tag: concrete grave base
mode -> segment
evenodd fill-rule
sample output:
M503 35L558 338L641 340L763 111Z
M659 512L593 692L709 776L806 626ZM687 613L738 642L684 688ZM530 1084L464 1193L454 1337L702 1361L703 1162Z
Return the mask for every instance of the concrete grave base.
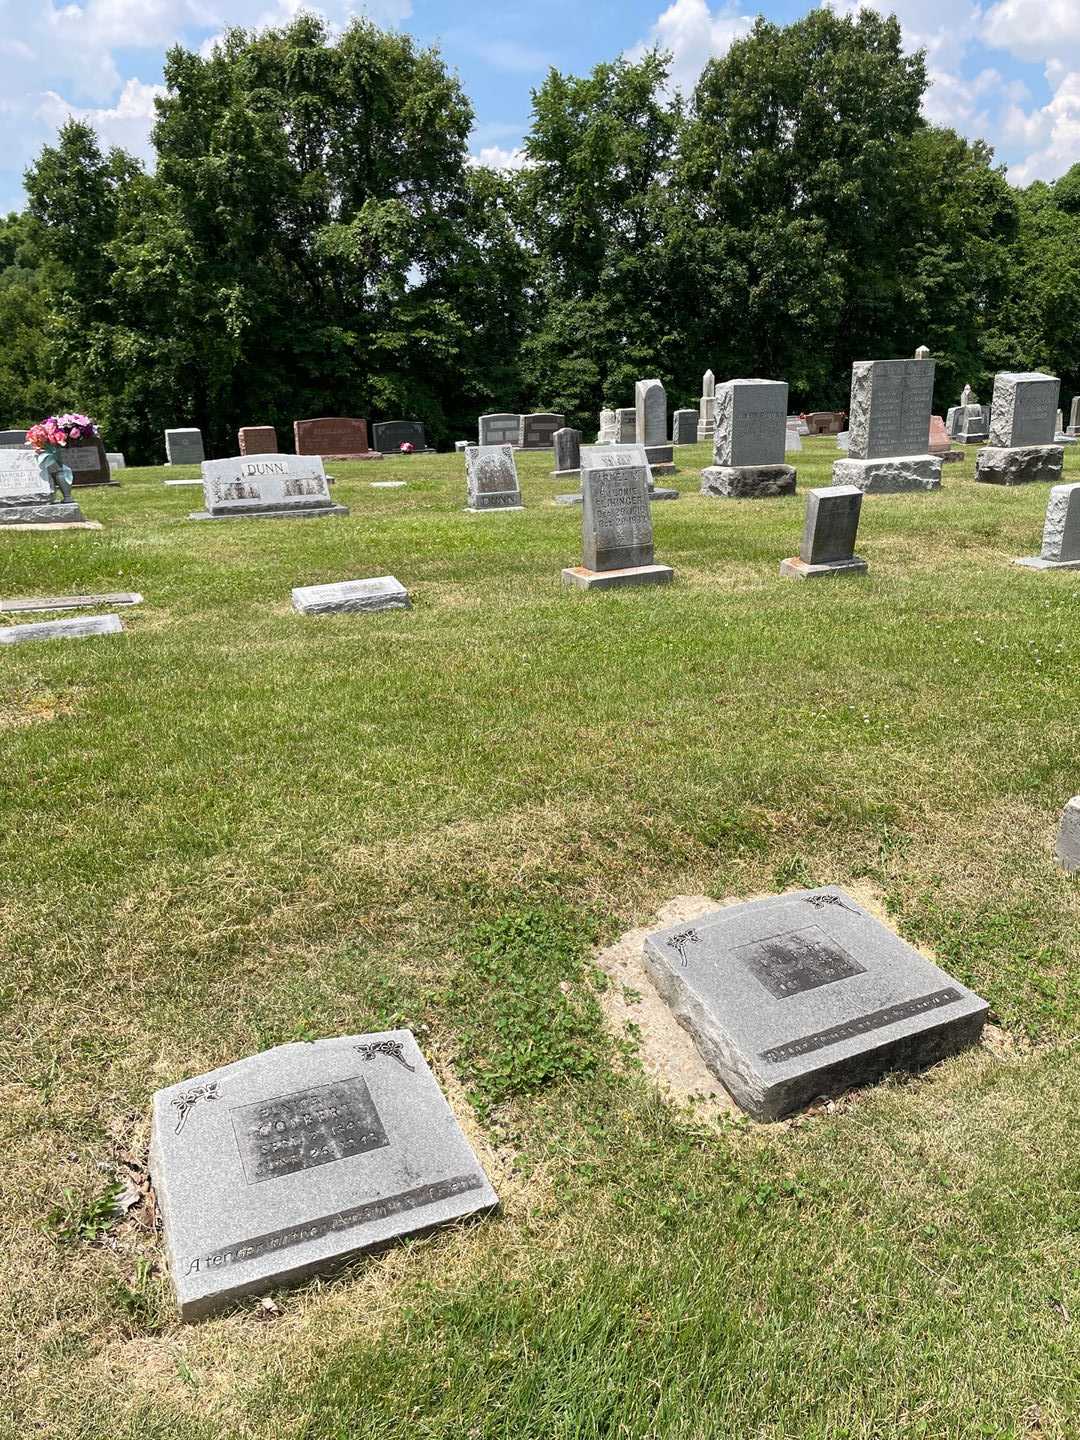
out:
M292 592L293 609L303 614L373 613L390 609L411 609L410 598L404 586L393 575L374 578L323 585L294 588Z
M14 625L0 629L0 644L17 644L31 641L76 638L121 633L124 627L119 616L114 614L100 615Z
M189 513L188 519L200 521L233 521L240 520L316 518L326 516L347 516L350 512L348 507L334 504L315 507L272 508L264 510L245 510L230 514L213 515L206 511Z
M701 471L702 481L700 494L722 498L766 498L796 494L796 473L795 467L784 464L754 466L711 466Z
M855 555L849 560L821 563L808 563L796 556L781 561L779 572L781 577L805 580L832 576L867 574L868 567L866 562Z
M1080 559L1066 560L1056 560L1046 559L1040 556L1015 558L1013 562L1016 565L1040 571L1049 570L1080 570Z
M1080 870L1080 795L1069 800L1064 809L1060 823L1056 849L1056 857L1059 863L1069 874Z
M0 505L0 526L26 525L47 526L85 522L85 518L79 504L72 502L17 505Z
M664 565L652 564L605 571L593 571L582 566L565 568L562 572L563 586L588 590L602 590L627 586L671 584L674 577L673 568Z
M976 460L975 481L982 483L1005 485L1040 482L1055 484L1061 482L1065 451L1061 445L1043 445L1016 447L986 447L979 450Z
M832 468L832 482L834 486L853 485L867 493L899 493L938 490L941 486L942 459L927 454L911 456L879 458L866 460L846 458L835 461Z

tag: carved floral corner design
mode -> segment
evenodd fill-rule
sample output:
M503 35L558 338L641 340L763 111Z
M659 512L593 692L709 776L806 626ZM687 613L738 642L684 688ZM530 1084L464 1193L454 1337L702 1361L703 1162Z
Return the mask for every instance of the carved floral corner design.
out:
M700 944L700 937L695 928L689 928L670 936L667 942L670 947L678 956L681 964L685 966L687 962L686 951L687 944Z
M191 1087L172 1099L171 1105L177 1112L177 1121L174 1134L179 1135L183 1130L191 1110L201 1101L217 1101L220 1097L218 1082L211 1082Z
M355 1048L362 1060L371 1061L379 1055L384 1055L396 1061L411 1073L415 1073L416 1067L405 1060L404 1047L400 1041L391 1039L378 1041L360 1043Z

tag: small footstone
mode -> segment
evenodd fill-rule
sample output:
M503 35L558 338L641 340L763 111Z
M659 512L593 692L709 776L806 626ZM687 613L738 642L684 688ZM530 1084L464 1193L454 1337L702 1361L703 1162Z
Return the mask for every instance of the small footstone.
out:
M75 595L0 599L0 612L17 613L79 609L113 605L135 605L144 602L141 594L129 592Z
M809 579L832 575L861 574L867 571L867 563L853 553L864 494L857 486L817 488L808 492L806 516L799 555L781 561L780 575L786 578Z
M355 1256L494 1210L499 1201L409 1030L394 1031L283 1045L157 1092L154 1097L149 1167L163 1221L169 1266L182 1319L195 1319L237 1299L330 1270Z
M1080 796L1071 798L1064 809L1060 823L1056 851L1056 855L1059 862L1069 874L1080 870Z
M862 459L845 458L834 462L832 472L833 484L837 486L856 486L866 493L898 493L938 490L941 486L942 459L928 455Z
M723 498L766 498L796 494L796 469L783 463L753 466L711 466L702 471L701 494Z
M612 570L594 571L581 567L563 568L562 577L564 586L589 590L602 590L627 586L654 585L672 583L674 576L673 568L664 565L653 564Z
M0 630L0 644L17 644L31 641L76 638L119 633L124 630L119 616L109 614L10 626Z
M872 1082L892 1070L918 1070L978 1041L989 1009L986 1002L913 949L835 886L818 890L794 892L725 908L692 922L655 932L646 939L643 959L655 986L693 1038L706 1064L746 1112L763 1120L778 1119L820 1097Z
M351 613L371 613L383 610L411 608L409 596L404 586L393 575L331 584L294 588L292 592L293 608L304 614Z
M986 447L977 451L975 480L982 483L1005 485L1039 482L1059 483L1062 477L1064 453L1062 445L1047 445L1016 447Z

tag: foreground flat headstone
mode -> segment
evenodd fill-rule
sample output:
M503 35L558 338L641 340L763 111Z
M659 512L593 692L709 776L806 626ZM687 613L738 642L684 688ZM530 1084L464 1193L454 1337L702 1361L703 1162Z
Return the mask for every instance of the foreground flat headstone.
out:
M404 586L393 575L374 578L295 588L292 592L293 608L303 614L373 613L383 610L411 608L410 598Z
M919 1070L978 1041L989 1010L986 1002L899 938L842 891L833 886L746 902L649 935L644 946L644 963L656 987L693 1038L706 1064L745 1111L762 1120L778 1119L818 1098L871 1082L893 1070Z
M852 368L848 456L833 463L833 485L855 485L866 492L881 493L940 489L942 461L928 452L935 369L934 359L859 361Z
M251 456L204 462L202 466L205 511L192 514L189 518L200 520L220 520L234 518L304 518L349 514L348 508L337 504L331 499L321 456L279 455Z
M294 447L297 456L317 457L336 460L376 460L381 458L380 453L369 446L366 420L352 417L323 417L294 421Z
M66 595L0 599L0 613L22 613L80 609L114 605L127 606L143 603L143 596L132 591L83 595Z
M467 488L467 509L472 512L483 512L493 510L518 510L523 508L513 449L510 444L469 446L465 449Z
M726 498L758 498L794 494L796 486L796 470L785 463L787 428L788 385L784 382L755 379L734 379L715 388L714 464L702 471L701 494Z
M867 569L866 562L854 554L854 549L863 498L863 491L857 486L835 486L807 491L807 510L799 556L786 559L780 564L780 575L786 578L808 579L849 574L864 574Z
M205 459L205 453L201 431L197 428L175 428L165 430L165 442L167 461L169 465L194 464L202 464Z
M1062 569L1080 569L1080 482L1055 486L1051 489L1046 512L1041 552L1039 556L1017 558L1014 563L1025 567L1039 570Z
M1068 873L1074 873L1080 869L1080 795L1069 800L1064 809L1059 827L1056 849L1057 860Z
M31 527L80 524L85 523L80 506L72 501L55 501L53 484L43 476L36 454L28 449L0 449L0 527L13 526Z
M0 644L15 644L41 640L70 639L119 633L124 630L120 617L114 614L108 614L16 625L0 628Z
M279 1046L155 1093L149 1169L163 1221L168 1261L182 1319L195 1319L238 1299L325 1272L354 1257L495 1209L498 1199L409 1030L400 1030Z
M1061 480L1064 457L1064 447L1055 441L1057 408L1060 386L1059 378L1037 372L1001 372L995 376L988 445L977 453L975 478L978 482L1005 485L1039 482L1057 483Z
M672 568L655 564L649 494L649 468L645 462L632 466L591 465L583 449L582 464L583 527L583 565L562 570L563 585L587 589L606 589L633 585L670 583L673 578Z
M519 445L522 417L519 413L502 412L480 416L478 424L479 447L508 445L515 446Z
M275 427L269 425L241 427L238 432L238 445L240 456L246 456L260 454L275 454L279 452Z

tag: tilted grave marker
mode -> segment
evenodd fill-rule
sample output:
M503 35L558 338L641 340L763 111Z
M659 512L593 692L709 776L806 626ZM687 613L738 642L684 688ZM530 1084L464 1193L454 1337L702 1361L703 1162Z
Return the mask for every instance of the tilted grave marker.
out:
M857 486L834 487L809 490L807 494L806 517L799 555L780 562L780 574L786 578L808 579L867 572L866 562L854 554L854 549L863 498L863 491Z
M465 449L468 503L466 508L474 513L495 510L517 510L523 508L513 449L510 444L470 446Z

